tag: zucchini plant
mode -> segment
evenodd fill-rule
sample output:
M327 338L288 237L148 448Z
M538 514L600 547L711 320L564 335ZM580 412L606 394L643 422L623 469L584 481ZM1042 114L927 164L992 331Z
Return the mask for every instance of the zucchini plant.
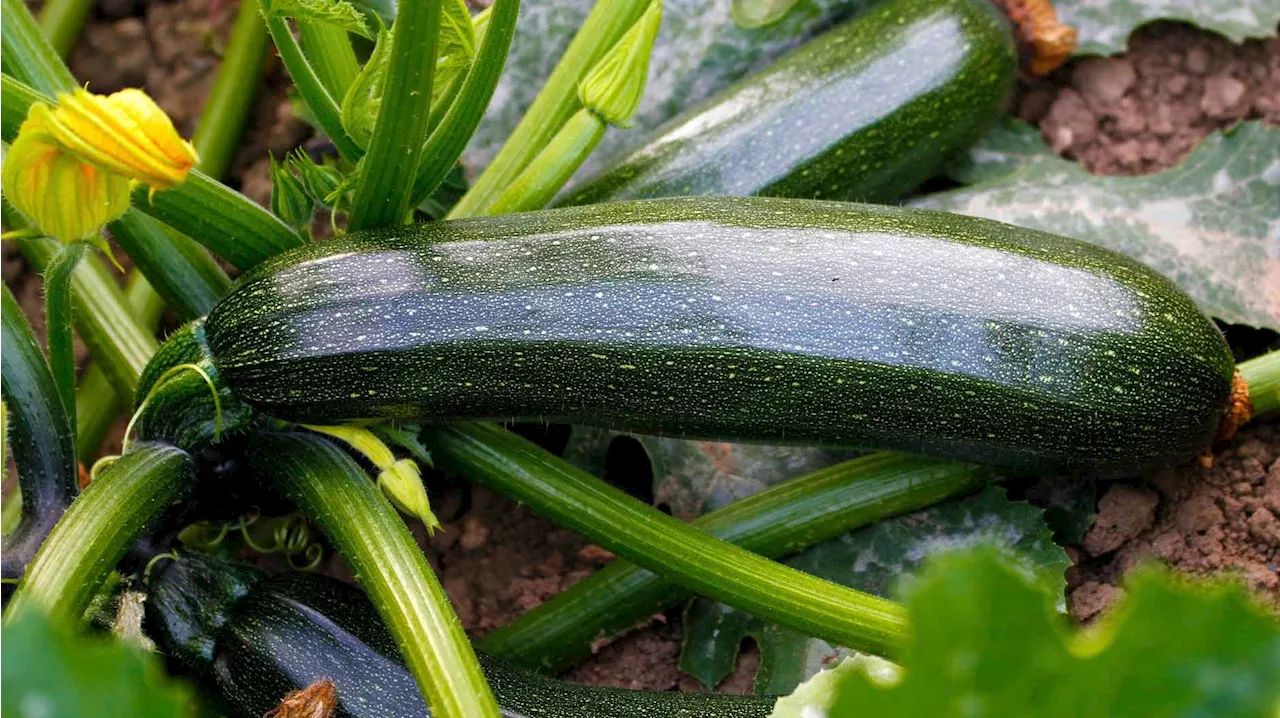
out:
M51 2L42 30L19 0L3 0L4 233L45 273L47 357L7 285L4 291L3 395L23 506L4 544L5 623L32 635L44 619L79 630L123 589L116 629L153 638L169 665L236 716L767 716L775 698L628 692L575 686L525 670L558 670L589 654L593 643L698 594L837 645L892 659L909 657L919 620L898 603L828 582L773 560L871 522L969 492L1003 476L1067 473L1114 479L1196 459L1253 415L1280 409L1280 354L1239 361L1217 326L1175 283L1126 256L1068 237L942 212L843 201L890 202L932 178L1001 114L1016 79L1025 8L1014 2L1018 32L989 0L886 0L683 114L641 150L547 209L608 131L624 130L640 106L663 10L661 0L599 1L503 148L464 191L458 161L495 94L520 13L520 0L498 0L474 17L462 0L403 0L399 4L317 0L243 0L222 67L190 143L139 89L102 96L79 86L61 59L86 14L81 0ZM611 551L623 559L483 640L478 654L401 513L437 528L421 472L426 466L493 488ZM710 440L817 444L879 451L797 478L689 524L665 515L501 425L522 419ZM333 143L333 156L272 158L270 210L223 184L269 44L273 44L307 120ZM343 557L362 589L297 571L273 576L222 560L232 525L250 547L319 562L309 526ZM129 419L120 456L96 456L104 433L123 407ZM136 268L127 294L116 285L105 227ZM251 538L263 507L282 507L288 518L270 525L268 545ZM736 4L732 16L760 24L788 9ZM73 324L94 361L78 375L71 342ZM165 307L186 323L156 340ZM1053 9L1025 0L1042 23ZM200 520L223 526L201 540ZM322 220L337 237L317 240Z

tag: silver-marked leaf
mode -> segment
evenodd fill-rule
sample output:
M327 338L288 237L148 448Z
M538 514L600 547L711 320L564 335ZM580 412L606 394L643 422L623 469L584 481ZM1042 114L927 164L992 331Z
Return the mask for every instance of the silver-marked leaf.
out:
M674 115L776 58L812 35L870 6L874 0L799 0L785 14L763 27L743 28L731 20L731 3L726 0L664 0L662 25L651 55L649 76L644 98L628 129L611 128L576 177L589 177L612 160L642 145L652 130ZM463 158L473 174L489 163L534 99L596 0L524 0L505 71L486 113Z
M910 205L985 217L1017 225L1068 235L1124 253L1169 277L1191 295L1205 311L1227 322L1280 330L1280 129L1247 121L1226 132L1210 135L1178 166L1157 174L1135 177L1093 176L1075 163L1048 152L1038 156L1029 152L1030 139L1025 130L1009 123L1001 127L1006 139L988 137L960 174L985 180L970 187L917 198ZM993 147L1016 150L987 155Z
M1265 37L1273 35L1280 20L1280 0L1055 0L1054 6L1061 21L1078 29L1079 36L1076 54L1109 54L1123 52L1130 32L1141 25L1159 19L1184 21L1218 33L1237 43L1249 37Z
M1005 116L963 155L952 161L943 171L948 177L962 184L972 185L1005 177L1040 159L1054 155L1036 128L1022 121Z
M990 486L977 495L892 518L817 545L786 561L788 565L840 584L885 597L898 597L903 584L929 556L982 543L1002 546L1008 553L1007 563L1050 593L1061 596L1065 586L1064 573L1070 562L1062 548L1055 544L1041 510L1024 502L1010 501L1002 487ZM709 687L714 686L732 670L741 640L750 635L761 648L761 661L754 688L760 693L785 693L842 654L838 648L760 620L744 612L699 597L689 604L685 614L681 668Z

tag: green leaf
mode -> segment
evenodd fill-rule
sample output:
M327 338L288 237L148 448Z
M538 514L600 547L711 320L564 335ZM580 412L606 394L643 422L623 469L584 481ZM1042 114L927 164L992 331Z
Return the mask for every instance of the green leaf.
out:
M1005 563L1061 599L1065 585L1064 570L1071 564L1064 551L1054 544L1041 510L1023 502L1010 501L1002 487L990 486L976 496L947 503L888 520L817 545L785 562L793 567L834 582L885 597L898 596L903 582L929 556L979 543L993 543L1007 550ZM766 623L734 608L697 598L686 609L681 669L711 688L732 671L741 640L752 636L761 648L761 663L754 688L761 693L786 693L842 653L836 647Z
M474 58L478 42L472 18L464 0L444 0L441 14L437 64L432 85L432 114L442 113L452 99Z
M263 5L265 11L274 17L291 17L295 19L309 20L334 26L370 39L374 37L366 21L366 17L354 6L345 0L271 0Z
M651 54L649 78L644 96L626 131L609 131L576 177L587 177L617 158L643 144L654 129L673 116L747 74L754 67L766 64L820 31L869 7L875 0L801 0L776 22L759 28L743 28L732 22L730 3L723 0L688 0L669 3L663 10L662 23ZM464 158L467 165L476 172L488 164L532 102L593 5L595 0L522 0L520 18L503 77Z
M901 671L867 672L868 663L843 665L805 692L779 700L772 715L776 718L821 714L835 716L877 715L889 718L967 714L1051 718L1098 716L1157 718L1180 716L1269 716L1280 706L1280 624L1250 603L1242 586L1234 584L1192 584L1157 569L1140 570L1130 581L1127 596L1098 630L1071 632L1048 598L1019 572L1010 570L994 550L954 553L932 560L907 600L913 629L901 655Z
M1054 155L1036 128L1022 121L1007 116L1001 118L998 124L986 134L964 155L951 162L945 170L947 176L962 184L971 185L1006 177L1037 161Z
M133 718L183 718L190 713L191 696L186 687L169 679L155 657L114 639L67 634L35 611L25 611L16 617L7 616L3 629L3 689L0 694L3 715L26 718L51 717L126 716Z
M389 62L393 36L391 31L379 30L374 50L343 98L340 109L340 116L343 127L353 140L363 148L367 148L372 136L383 94L383 82Z
M1178 166L1154 175L1130 177L1092 176L1076 163L1058 157L1044 145L1042 154L1034 155L1028 128L1007 123L985 140L954 173L983 180L977 185L915 199L911 205L986 217L1014 224L1068 235L1124 253L1164 274L1188 292L1204 310L1227 322L1280 330L1280 293L1274 291L1280 272L1280 254L1275 253L1275 238L1280 235L1280 129L1257 122L1244 122L1227 132L1210 135Z
M1273 0L1196 0L1192 2L1173 0L1055 0L1054 6L1061 21L1078 29L1079 37L1076 54L1108 54L1124 52L1130 31L1153 20L1173 20L1184 21L1221 34L1237 44L1250 37L1268 37L1274 35L1280 16L1280 4Z
M623 484L651 483L655 504L664 505L678 518L690 520L783 481L853 458L858 453L805 446L782 446L691 441L646 435L630 435L602 429L574 427L564 453L566 460L596 476L605 476L609 452L618 448L617 441L635 441L644 452L651 470L651 476L609 477ZM611 470L633 471L638 469L636 462L623 466L610 466Z

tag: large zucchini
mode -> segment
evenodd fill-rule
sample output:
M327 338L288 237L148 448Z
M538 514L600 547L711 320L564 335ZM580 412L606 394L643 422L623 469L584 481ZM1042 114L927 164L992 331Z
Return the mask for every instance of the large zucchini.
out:
M202 361L228 394L279 418L316 423L365 418L546 420L693 438L878 447L1020 468L1119 474L1184 460L1209 444L1227 405L1233 359L1218 329L1175 285L1129 258L1083 242L978 218L893 207L764 198L683 198L579 207L356 234L282 254L247 274L208 317L172 338L143 376L143 393L170 365ZM185 412L205 388L193 377L195 388L160 413Z
M1008 23L989 0L887 0L864 15L807 43L762 71L743 80L669 123L655 140L568 197L566 204L688 195L756 195L880 202L901 196L937 172L945 160L972 144L1001 113L1016 78L1016 53Z
M161 563L150 578L146 625L162 652L179 662L224 699L236 718L262 718L287 694L326 677L334 683L339 704L332 718L426 718L430 713L390 634L364 593L353 586L312 574L292 573L269 579L255 569L229 564L199 554L184 554L178 561ZM774 697L637 691L575 685L542 677L481 654L481 664L506 718L763 718L770 713Z

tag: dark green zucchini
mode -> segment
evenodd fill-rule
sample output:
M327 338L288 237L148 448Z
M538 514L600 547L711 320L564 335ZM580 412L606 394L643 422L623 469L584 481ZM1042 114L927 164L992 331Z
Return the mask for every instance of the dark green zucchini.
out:
M773 196L883 202L902 196L939 171L944 161L971 145L1002 112L1016 77L1016 53L1008 23L989 0L887 0L860 17L813 40L762 71L743 80L669 123L655 140L570 195L565 204L694 195Z
M354 234L280 255L249 273L203 322L179 332L143 375L143 392L167 366L202 359L226 392L275 417L314 423L358 419L531 419L692 438L876 447L1027 469L1122 474L1186 459L1208 445L1227 405L1233 358L1218 329L1174 284L1132 260L1088 243L972 217L905 208L798 200L706 197L597 205ZM205 388L194 377L195 389L163 410L155 426L177 421Z
M293 573L268 579L256 569L228 564L200 554L184 554L178 561L160 563L148 582L147 627L162 652L178 661L222 697L238 718L262 718L287 694L327 677L335 684L339 705L332 718L424 718L430 714L411 674L403 664L396 646L364 593L349 584L311 574ZM534 674L481 654L481 663L505 718L763 718L771 713L774 697L639 691L573 685Z

